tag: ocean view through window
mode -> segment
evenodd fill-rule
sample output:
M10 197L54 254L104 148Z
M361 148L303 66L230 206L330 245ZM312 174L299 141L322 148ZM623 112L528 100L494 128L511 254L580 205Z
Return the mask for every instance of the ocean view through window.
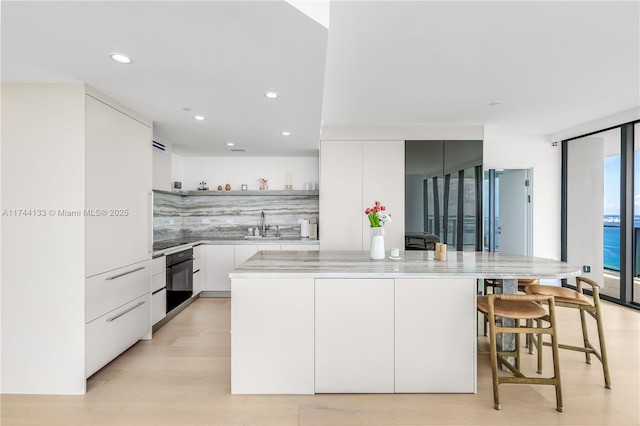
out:
M562 222L562 259L583 266L583 275L600 283L600 294L604 299L638 309L640 308L640 120L569 139L563 140Z

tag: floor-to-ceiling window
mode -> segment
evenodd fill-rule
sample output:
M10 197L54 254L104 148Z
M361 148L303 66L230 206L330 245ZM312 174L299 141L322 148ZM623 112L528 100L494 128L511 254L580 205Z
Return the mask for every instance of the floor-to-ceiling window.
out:
M640 162L637 123L631 123L563 141L563 241L562 254L563 260L582 266L584 276L594 279L601 285L600 291L604 298L627 305L640 302L640 292L637 287L640 262L638 255L640 248L640 194L639 190Z
M634 127L634 208L634 212L633 247L633 278L632 299L634 303L640 304L640 124L636 123Z

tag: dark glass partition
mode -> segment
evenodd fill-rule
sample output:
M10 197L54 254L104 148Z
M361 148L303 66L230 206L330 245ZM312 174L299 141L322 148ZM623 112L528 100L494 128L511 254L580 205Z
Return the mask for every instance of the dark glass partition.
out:
M482 141L443 141L405 141L405 215L406 249L431 249L434 242L438 241L450 245L450 250L465 251L481 251L482 233Z

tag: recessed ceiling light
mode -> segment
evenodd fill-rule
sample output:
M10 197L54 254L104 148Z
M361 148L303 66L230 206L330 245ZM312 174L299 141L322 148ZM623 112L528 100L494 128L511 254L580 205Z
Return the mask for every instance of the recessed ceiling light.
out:
M497 106L502 104L502 101L498 100L490 102L489 101L489 106Z
M194 119L200 121L206 120L205 119L205 117L203 116L198 115L194 116Z
M291 133L287 131L283 131L282 134L284 136L290 136L291 134Z
M115 61L124 64L128 64L132 62L131 58L123 54L117 53L113 53L112 55L111 53L111 58Z
M279 93L271 91L266 93L265 94L264 96L270 99L275 99L279 97L280 96Z
M232 146L236 145L232 142L229 142L225 144L228 146Z

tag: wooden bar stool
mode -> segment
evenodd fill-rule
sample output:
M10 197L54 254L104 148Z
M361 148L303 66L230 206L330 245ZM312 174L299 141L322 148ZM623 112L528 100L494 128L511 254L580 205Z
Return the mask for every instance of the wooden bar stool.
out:
M525 290L527 294L534 295L541 295L543 294L555 296L556 306L570 308L579 310L583 337L583 347L561 344L558 346L562 349L566 349L585 353L586 363L591 365L591 355L594 355L602 363L605 384L605 388L611 389L611 382L608 364L606 347L604 335L602 318L600 309L599 284L590 279L582 277L576 277L576 290L563 287L550 286L544 285L533 285L527 286ZM585 312L595 319L597 328L600 349L599 350L590 343L588 335ZM583 291L583 284L588 284L591 288L593 299L588 298ZM548 341L543 344L548 346Z
M558 353L554 297L550 295L492 294L490 296L477 296L477 309L487 317L489 325L490 351L493 381L494 409L501 410L498 385L505 383L554 385L556 395L556 410L562 412L563 408ZM542 342L542 334L550 334L554 368L554 376L550 378L530 377L525 376L520 370L520 355L519 334L538 334L537 342ZM497 344L497 337L498 333L515 333L516 343L514 351L498 351ZM506 327L496 324L496 317L509 318L515 319L515 327ZM498 376L498 361L516 376ZM506 359L507 356L515 357L515 366ZM527 326L520 326L520 320L527 320ZM540 303L547 303L549 313ZM549 327L542 327L543 321L548 323ZM533 326L533 320L536 320L536 327Z
M486 295L488 294L488 290L491 289L492 293L496 293L498 289L502 289L502 279L484 279L484 285L483 294ZM524 292L524 288L528 285L533 284L539 284L539 278L518 278L518 291ZM485 319L483 327L484 336L487 336L487 319L485 315ZM531 339L527 338L527 347L530 348L530 353L532 353L532 350L530 346L530 340Z

